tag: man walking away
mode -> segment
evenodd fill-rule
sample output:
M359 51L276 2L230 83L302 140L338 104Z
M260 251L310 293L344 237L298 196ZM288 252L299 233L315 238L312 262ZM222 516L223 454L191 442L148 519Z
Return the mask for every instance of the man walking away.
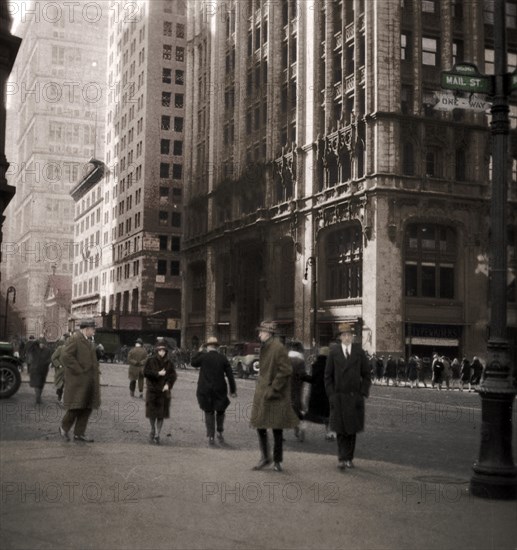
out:
M216 426L218 442L224 443L223 435L224 429L225 410L229 405L227 379L230 386L231 397L236 397L236 386L234 376L230 365L226 357L217 351L219 344L216 337L210 336L205 344L206 350L202 349L192 357L192 365L199 368L199 376L196 396L200 407L204 412L208 441L209 446L214 446Z
M60 359L65 369L64 404L66 411L59 429L60 435L68 441L70 429L74 426L74 440L80 442L93 442L93 439L88 438L85 433L92 410L100 407L100 373L93 338L95 331L95 320L87 319L80 322L80 329L73 334L67 341L61 354Z
M141 338L138 338L135 342L135 346L129 351L128 356L129 369L128 370L128 377L130 381L129 387L130 391L130 396L134 398L136 385L138 381L139 398L143 398L144 378L144 367L148 357L147 352L143 346L143 342Z
M360 344L353 343L354 334L352 325L348 323L341 323L338 327L338 332L340 343L331 348L328 356L325 373L325 385L330 403L330 427L337 433L338 465L339 469L352 468L356 441L356 434L364 429L365 405L365 399L368 395L371 382L367 357Z

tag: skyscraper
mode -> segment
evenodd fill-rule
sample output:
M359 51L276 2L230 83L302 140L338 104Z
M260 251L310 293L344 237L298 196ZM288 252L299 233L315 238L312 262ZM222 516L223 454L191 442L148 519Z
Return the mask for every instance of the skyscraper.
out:
M186 341L197 341L212 333L227 342L253 338L260 318L276 319L285 335L302 340L307 347L332 341L337 323L350 320L367 351L429 356L434 349L452 355L482 353L486 348L488 317L487 297L488 211L490 192L489 108L481 96L481 108L439 110L440 73L463 61L476 64L481 73L493 73L493 21L489 0L398 0L230 1L205 4L192 1L189 6L188 45L188 96L193 101L187 106L186 219L184 251L185 285L183 312ZM516 335L517 319L515 283L516 172L515 103L512 107L512 181L510 185L508 320L510 335ZM517 6L513 0L507 2L510 71L517 65Z

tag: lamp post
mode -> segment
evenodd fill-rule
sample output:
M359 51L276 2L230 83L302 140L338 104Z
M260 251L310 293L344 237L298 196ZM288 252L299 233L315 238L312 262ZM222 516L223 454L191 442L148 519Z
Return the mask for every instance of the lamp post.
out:
M311 295L312 309L311 332L310 336L311 338L311 345L314 349L317 344L317 308L318 304L317 299L317 261L315 256L310 256L306 261L304 276L302 282L304 285L308 285L308 272L310 267L312 271L311 275L312 277L312 290Z
M3 330L4 338L7 340L8 315L8 310L9 296L12 292L13 298L12 302L14 305L16 298L16 290L14 286L9 286L6 293L5 309L4 326L4 332Z
M512 364L507 337L507 306L506 302L507 272L507 192L509 119L506 38L505 0L494 0L494 96L491 110L492 118L491 124L493 168L490 220L490 259L489 263L490 305L490 333L487 348L487 362L484 379L479 388L482 410L481 440L479 458L473 465L474 473L471 478L470 489L472 494L479 497L512 500L517 499L517 469L514 464L512 453L512 409L516 390L513 384Z

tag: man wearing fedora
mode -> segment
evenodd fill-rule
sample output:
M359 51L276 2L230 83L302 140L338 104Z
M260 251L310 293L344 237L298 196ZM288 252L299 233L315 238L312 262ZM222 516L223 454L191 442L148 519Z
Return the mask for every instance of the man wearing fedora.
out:
M283 470L282 464L283 456L283 429L293 429L298 426L299 420L292 407L290 381L292 373L292 369L287 350L278 339L274 337L277 330L276 323L269 321L263 321L257 329L259 338L262 343L259 360L260 368L254 396L251 414L251 425L257 429L261 454L261 459L253 469L260 470L274 462L274 469L279 472ZM270 455L267 429L272 429L274 439L273 460Z
M143 346L143 342L141 338L137 338L135 342L135 346L129 351L128 356L129 369L128 370L128 377L130 381L129 387L130 391L130 396L134 398L137 381L138 383L139 397L143 399L144 377L143 373L145 364L149 355Z
M325 371L325 386L330 404L330 428L337 433L338 467L341 469L352 468L356 441L356 434L364 429L365 399L368 395L371 381L367 357L360 344L353 343L354 334L352 323L341 323L338 327L338 332L340 343L331 347L327 360Z
M226 357L218 351L219 342L215 336L210 336L201 350L192 357L191 364L200 369L196 396L200 407L204 412L209 446L214 446L216 426L218 442L224 443L223 435L224 427L225 411L229 404L227 380L230 386L231 397L236 397L236 385L231 367Z
M64 367L64 407L66 411L59 429L61 436L69 442L69 432L74 424L74 440L81 442L94 442L86 436L85 432L92 409L100 408L100 373L93 338L95 331L95 320L87 319L80 322L80 328L67 340L60 357L61 362Z

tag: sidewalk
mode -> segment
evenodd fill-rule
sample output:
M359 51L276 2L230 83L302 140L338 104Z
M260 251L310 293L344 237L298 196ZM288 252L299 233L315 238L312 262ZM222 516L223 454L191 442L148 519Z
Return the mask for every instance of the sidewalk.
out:
M226 548L389 549L515 549L517 540L517 506L515 502L489 501L468 496L467 480L448 477L444 472L432 472L375 461L358 460L354 470L337 471L335 458L290 451L285 457L285 471L279 474L271 469L255 472L250 469L257 460L257 453L243 450L176 447L171 443L160 446L143 446L95 443L91 445L46 441L3 441L1 447L1 532L2 548L90 548L94 549L165 548L190 549Z

